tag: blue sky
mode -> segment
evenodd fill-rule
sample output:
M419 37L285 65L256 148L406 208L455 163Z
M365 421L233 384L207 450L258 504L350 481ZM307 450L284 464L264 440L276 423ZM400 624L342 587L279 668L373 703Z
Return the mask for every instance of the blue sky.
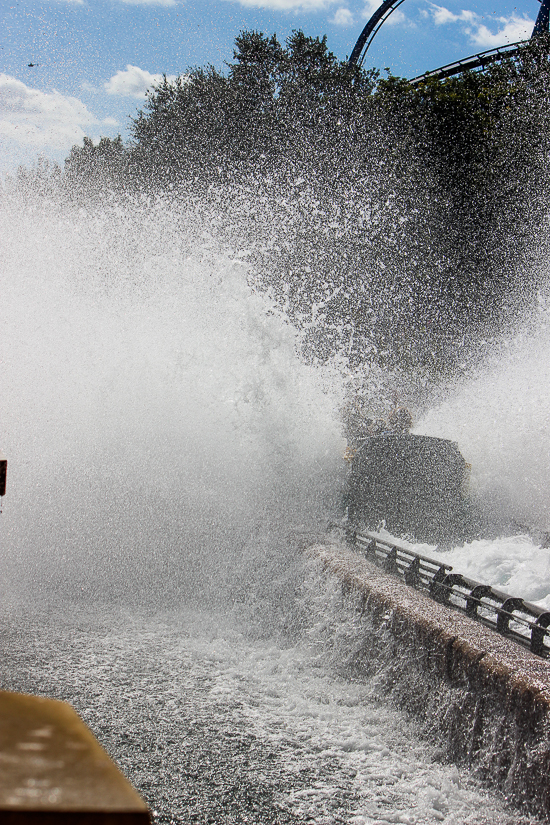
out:
M21 163L31 165L40 154L62 163L73 144L81 144L85 134L96 140L102 135L129 137L130 118L143 106L146 90L164 73L174 77L192 66L212 64L221 70L232 57L234 39L241 29L254 29L286 39L293 29L302 28L308 36L327 35L328 47L342 60L349 55L364 25L381 0L133 0L0 0L0 171L11 170ZM390 68L394 74L410 77L467 55L529 37L539 8L538 0L406 0L376 35L364 65Z

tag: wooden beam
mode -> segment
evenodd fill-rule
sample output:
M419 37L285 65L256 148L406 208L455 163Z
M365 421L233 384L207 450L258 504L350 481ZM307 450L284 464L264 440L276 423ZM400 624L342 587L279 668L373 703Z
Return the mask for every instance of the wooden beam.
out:
M147 807L136 791L99 744L91 732L69 704L60 701L29 695L0 691L0 822L4 825L104 825L149 825L150 819Z

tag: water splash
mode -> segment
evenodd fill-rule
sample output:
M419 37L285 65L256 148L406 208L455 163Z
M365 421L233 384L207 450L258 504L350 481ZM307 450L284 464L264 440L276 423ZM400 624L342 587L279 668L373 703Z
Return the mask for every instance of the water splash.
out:
M202 216L166 200L108 201L96 210L39 200L24 203L15 196L5 200L0 213L2 347L0 429L3 449L9 455L9 490L2 522L4 564L11 569L11 586L54 587L79 592L133 593L136 598L201 591L209 583L218 592L228 571L238 567L259 535L324 518L337 499L343 447L337 415L342 391L330 371L307 366L298 358L296 332L271 302L250 288L242 257L220 244Z
M541 297L538 312L522 322L520 329L502 340L489 358L420 421L416 432L456 440L465 458L472 466L471 485L497 529L504 531L524 522L544 527L550 524L550 493L547 482L550 475L550 303Z

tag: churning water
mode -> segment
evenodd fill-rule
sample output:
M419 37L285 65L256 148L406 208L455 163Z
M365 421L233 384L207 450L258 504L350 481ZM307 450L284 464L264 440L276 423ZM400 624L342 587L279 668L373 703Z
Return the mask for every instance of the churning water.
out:
M406 716L381 704L373 684L353 679L344 665L352 627L338 617L337 598L313 580L306 606L289 531L319 531L337 511L343 474L343 443L338 415L345 394L337 370L305 364L298 355L298 334L269 300L249 287L246 250L221 244L205 215L167 201L105 202L99 210L13 196L0 204L1 438L9 460L8 493L1 518L3 631L2 687L62 697L71 701L152 806L157 822L342 823L519 823L519 814L506 812L505 801L484 791L469 774L445 763L440 743L426 741Z

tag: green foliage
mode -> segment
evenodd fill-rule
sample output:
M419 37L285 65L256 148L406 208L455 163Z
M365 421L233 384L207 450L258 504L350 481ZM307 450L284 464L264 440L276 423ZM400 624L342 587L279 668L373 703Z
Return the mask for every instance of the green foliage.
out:
M63 184L62 172L59 166L40 155L33 167L29 169L22 166L18 167L15 182L8 178L6 182L10 188L14 185L23 195L30 196L34 198L38 195L47 198L56 196Z
M65 162L65 181L75 193L82 189L88 194L92 192L99 194L106 189L122 183L128 167L128 154L119 134L114 140L107 137L101 137L97 145L89 138L84 136L83 147L74 146Z
M441 81L429 80L414 88L402 78L380 76L338 60L328 49L326 38L311 38L296 30L283 47L274 36L248 30L237 37L233 59L224 75L212 67L196 68L172 82L165 77L151 92L133 124L131 145L104 139L96 147L86 138L83 148L73 148L64 172L68 181L88 182L92 189L108 185L189 192L219 204L218 231L230 240L238 227L239 243L248 243L252 286L269 291L303 332L304 350L312 358L328 358L344 351L351 365L374 359L384 366L439 372L463 361L535 292L537 262L546 249L532 247L533 232L545 222L550 128L548 38L537 38L514 59Z
M337 141L337 127L350 120L358 102L369 95L374 85L375 72L367 73L338 60L327 48L326 39L306 37L302 32L294 32L283 49L275 35L265 38L260 32L242 32L236 40L236 50L226 78L213 68L195 69L171 84L166 80L149 94L144 111L140 112L133 126L134 147L132 155L144 178L166 181L167 176L173 181L194 179L205 183L248 171L263 170L288 159L291 165L297 157L311 155L312 148L321 154Z
M454 306L454 317L463 317L461 325L470 335L481 322L486 335L499 330L507 314L512 314L536 292L538 268L543 250L540 243L532 244L546 220L548 183L550 62L548 37L538 37L522 49L517 57L492 65L482 72L469 72L441 81L432 79L414 88L400 78L390 77L380 81L373 97L377 109L385 111L392 132L402 144L412 143L421 161L437 177L439 194L446 202L439 215L434 215L430 229L433 243L447 263L447 274L440 282L445 289L441 299Z
M161 85L149 94L145 112L140 112L133 128L135 143L131 153L132 162L143 176L166 183L174 179L191 179L216 166L222 153L228 149L227 143L232 130L231 117L232 103L228 80L213 68L197 69L171 83L165 77Z

